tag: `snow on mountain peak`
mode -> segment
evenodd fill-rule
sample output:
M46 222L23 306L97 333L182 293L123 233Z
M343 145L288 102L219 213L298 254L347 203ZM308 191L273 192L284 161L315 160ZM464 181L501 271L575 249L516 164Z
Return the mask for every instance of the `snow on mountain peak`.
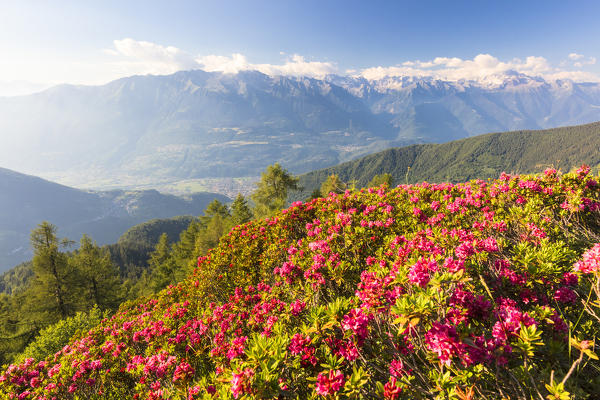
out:
M456 79L458 80L444 79L433 75L427 76L414 76L410 75L394 76L387 76L379 78L368 79L364 77L357 76L349 77L338 77L328 76L326 80L347 88L355 93L360 88L368 87L377 92L383 93L391 91L399 91L418 87L437 88L454 88L455 90L462 91L468 88L479 88L489 90L526 90L540 87L545 85L558 86L565 86L569 80L551 80L547 80L538 76L531 76L512 70L508 71L486 75L479 78L469 79Z

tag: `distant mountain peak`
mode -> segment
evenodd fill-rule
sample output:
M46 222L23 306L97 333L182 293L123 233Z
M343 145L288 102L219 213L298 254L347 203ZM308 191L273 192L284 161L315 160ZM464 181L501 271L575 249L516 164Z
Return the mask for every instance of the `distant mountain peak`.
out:
M370 80L360 76L328 75L325 79L297 76L274 76L255 71L242 71L236 74L190 70L162 76L136 76L117 80L101 86L59 86L34 95L0 99L0 158L7 167L51 177L67 176L69 184L99 187L108 180L151 184L156 181L224 177L256 176L268 165L277 161L296 174L324 167L390 147L419 142L442 142L494 131L547 128L585 123L600 120L600 83L582 83L565 80L548 81L511 70L475 79L450 81L433 76L391 76Z

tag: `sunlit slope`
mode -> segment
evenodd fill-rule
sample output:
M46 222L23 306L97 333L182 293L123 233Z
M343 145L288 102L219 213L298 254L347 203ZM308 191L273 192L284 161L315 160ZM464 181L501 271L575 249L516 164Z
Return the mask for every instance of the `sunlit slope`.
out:
M235 228L205 257L199 258L197 271L180 285L163 290L158 296L128 306L45 361L31 360L8 368L0 378L0 393L7 398L170 398L318 398L323 397L432 398L441 393L472 393L472 398L526 397L568 391L580 398L599 392L598 364L592 339L600 333L600 321L584 311L580 302L588 300L589 311L598 311L591 285L600 269L600 250L596 248L575 264L600 238L600 187L585 167L560 177L552 169L540 176L505 176L491 182L475 181L460 184L418 185L375 189L296 204L270 219L254 221ZM575 364L564 386L556 386Z

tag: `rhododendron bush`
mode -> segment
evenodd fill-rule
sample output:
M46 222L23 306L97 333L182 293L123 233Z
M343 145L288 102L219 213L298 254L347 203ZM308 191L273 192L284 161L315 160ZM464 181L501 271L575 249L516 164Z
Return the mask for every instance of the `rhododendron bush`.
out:
M600 332L600 244L600 188L586 166L564 176L551 169L538 176L502 176L496 181L474 181L462 184L422 184L348 192L294 205L271 218L236 227L205 257L199 258L197 270L185 281L153 298L125 306L114 316L44 360L27 359L22 365L10 365L0 377L0 395L12 399L230 399L253 398L520 399L596 398L600 390L600 366L595 339Z

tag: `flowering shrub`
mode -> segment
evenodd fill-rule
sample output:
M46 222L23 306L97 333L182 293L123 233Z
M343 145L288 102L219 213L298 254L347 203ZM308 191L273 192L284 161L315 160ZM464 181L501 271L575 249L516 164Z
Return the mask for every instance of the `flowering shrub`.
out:
M586 167L562 176L551 170L539 176L502 176L496 181L474 181L462 184L422 184L348 192L293 205L274 217L235 227L207 256L198 259L196 271L181 284L167 288L156 297L125 306L116 314L44 360L26 359L22 364L9 366L0 377L0 396L9 399L149 399L334 398L545 399L593 398L600 390L599 365L594 338L600 333L600 200L600 189Z

